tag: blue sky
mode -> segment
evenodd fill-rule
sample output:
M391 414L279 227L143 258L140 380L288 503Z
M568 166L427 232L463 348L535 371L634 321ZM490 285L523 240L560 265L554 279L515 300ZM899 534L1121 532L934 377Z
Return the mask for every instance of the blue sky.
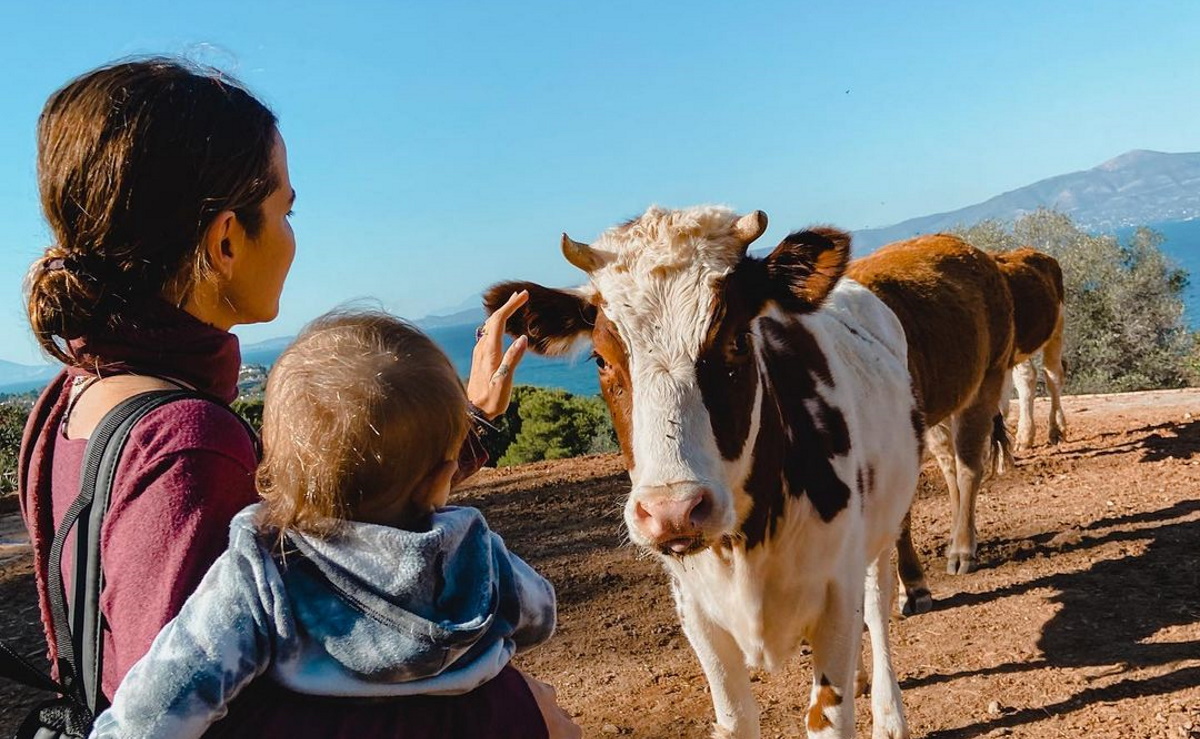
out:
M576 3L393 2L328 4L302 2L108 3L6 2L0 9L0 66L0 270L0 359L29 364L41 361L24 321L19 278L49 240L36 201L33 130L45 97L76 74L119 57L153 53L179 54L232 71L279 113L296 191L298 255L275 323L236 330L248 342L292 333L310 317L347 300L370 296L410 319L457 305L494 280L517 277L564 285L580 279L557 251L562 230L583 241L654 203L676 206L718 201L742 210L764 209L772 219L764 244L808 223L827 222L855 230L962 207L1045 177L1088 168L1130 149L1200 151L1200 3L1128 2Z

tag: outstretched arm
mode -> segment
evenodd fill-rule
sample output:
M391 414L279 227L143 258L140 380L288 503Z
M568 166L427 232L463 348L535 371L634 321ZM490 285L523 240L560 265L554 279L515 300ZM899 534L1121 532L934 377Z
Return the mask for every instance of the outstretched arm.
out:
M475 473L487 462L488 454L482 440L490 430L490 421L505 413L510 403L514 379L514 371L524 356L528 341L526 337L520 337L504 350L503 339L508 318L528 300L528 293L523 291L514 294L477 329L477 338L472 357L471 370L466 389L472 418L472 427L459 454L459 468L453 480L455 485Z
M111 707L97 719L91 736L108 738L163 737L200 737L210 725L224 716L232 699L269 665L272 649L272 604L262 602L259 592L269 592L262 564L229 550L217 560L177 616L158 635L147 654L134 665L117 690Z

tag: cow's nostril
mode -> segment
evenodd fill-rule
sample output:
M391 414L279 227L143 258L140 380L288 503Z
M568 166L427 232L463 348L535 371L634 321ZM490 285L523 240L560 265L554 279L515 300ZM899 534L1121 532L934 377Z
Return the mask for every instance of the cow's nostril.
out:
M651 518L651 514L644 506L642 502L638 501L634 507L634 511L635 519L640 522L645 520Z
M712 493L706 489L698 497L696 503L689 513L689 520L692 525L698 527L702 526L712 514L713 506L713 498Z

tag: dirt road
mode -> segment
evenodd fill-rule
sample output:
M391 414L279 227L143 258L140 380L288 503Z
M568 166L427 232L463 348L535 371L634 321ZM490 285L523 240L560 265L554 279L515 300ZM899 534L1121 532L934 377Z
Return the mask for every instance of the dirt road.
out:
M913 737L942 738L997 737L1200 738L1200 390L1066 398L1068 443L1019 453L1016 471L987 485L978 505L981 570L964 577L943 575L940 553L950 514L939 474L927 464L914 514L914 533L930 573L937 605L931 614L893 622L894 652ZM560 698L591 737L626 736L654 739L708 737L712 709L698 664L679 628L660 565L624 543L620 512L628 486L618 457L602 456L482 472L455 502L479 506L511 545L555 582L560 598L560 630L552 642L518 659L520 666L558 687ZM755 676L766 737L801 737L810 677L803 654L782 672ZM0 562L0 633L39 652L40 635L26 555ZM0 682L0 735L27 696ZM869 703L858 699L860 735L869 736ZM1040 442L1044 444L1045 406L1039 402Z

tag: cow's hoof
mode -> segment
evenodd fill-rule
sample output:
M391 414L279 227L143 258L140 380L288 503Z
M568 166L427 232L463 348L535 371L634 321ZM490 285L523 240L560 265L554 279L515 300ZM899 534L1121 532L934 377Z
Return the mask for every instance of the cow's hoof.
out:
M1050 429L1048 440L1050 445L1056 445L1065 441L1065 435L1060 429Z
M910 739L910 734L905 724L901 721L899 724L877 725L873 728L872 739Z
M933 602L930 591L926 589L921 589L910 594L902 592L899 597L901 616L908 617L929 612L932 610Z
M714 723L713 726L712 739L738 739L738 735L732 730L726 728Z
M964 575L973 571L975 565L973 556L968 554L948 555L946 571L949 575Z

